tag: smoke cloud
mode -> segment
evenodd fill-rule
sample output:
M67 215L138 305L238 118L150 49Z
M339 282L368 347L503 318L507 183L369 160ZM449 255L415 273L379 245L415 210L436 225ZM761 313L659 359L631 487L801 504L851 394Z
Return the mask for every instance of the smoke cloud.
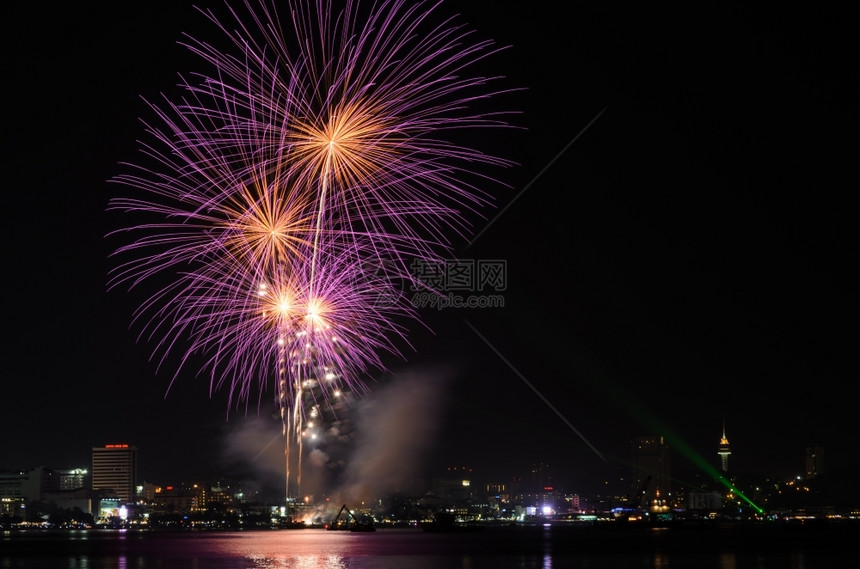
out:
M359 401L357 412L358 419L356 439L344 472L343 483L334 493L339 498L355 502L371 500L393 492L411 491L415 480L425 467L425 460L437 443L436 435L438 430L440 409L451 371L443 368L429 370L410 371L394 377L393 381L372 396Z
M313 502L327 501L330 506L366 502L397 492L410 493L415 489L414 484L427 465L427 458L438 444L439 419L449 383L455 373L451 368L441 367L408 370L394 374L367 395L339 407L335 416L328 418L316 438L304 441L300 490L302 496ZM244 419L240 428L228 434L222 462L234 472L240 473L246 482L271 491L278 488L283 496L286 470L284 447L285 443L280 420L258 416Z

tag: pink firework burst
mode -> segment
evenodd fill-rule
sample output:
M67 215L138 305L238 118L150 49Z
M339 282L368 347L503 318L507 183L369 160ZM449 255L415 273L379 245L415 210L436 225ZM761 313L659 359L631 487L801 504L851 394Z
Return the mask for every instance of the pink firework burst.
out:
M367 7L348 0L337 11L331 0L289 0L283 19L270 1L244 2L244 13L229 8L226 20L201 10L219 33L227 49L187 36L183 43L209 70L181 79L182 97L150 104L155 120L146 123L147 140L140 145L144 157L111 180L130 191L111 200L107 209L131 213L135 222L112 235L130 238L117 248L108 286L134 288L149 280L160 284L135 313L135 321L163 364L171 353L180 357L175 376L193 360L210 375L212 391L229 386L230 402L247 402L266 393L274 377L285 426L298 433L307 384L324 400L342 388L364 392L366 374L383 367L382 353L400 354L397 346L407 335L402 321L418 317L396 283L411 283L410 261L437 262L450 252L451 237L468 235L472 215L493 204L493 192L505 185L483 170L513 164L464 142L476 130L510 128L504 112L488 111L488 102L507 90L493 87L501 78L472 73L481 61L500 50L490 41L478 41L466 26L438 15L439 3L382 0Z

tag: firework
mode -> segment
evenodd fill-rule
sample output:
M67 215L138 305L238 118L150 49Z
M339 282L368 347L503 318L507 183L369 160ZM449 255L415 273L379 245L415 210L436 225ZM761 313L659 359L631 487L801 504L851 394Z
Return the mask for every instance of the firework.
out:
M230 9L226 21L210 11L202 11L226 42L227 50L187 36L183 42L210 70L181 80L182 98L150 104L155 119L145 125L149 140L141 145L145 158L111 180L134 192L111 199L109 209L134 214L136 222L116 233L132 238L118 248L108 286L134 288L146 282L166 282L142 303L133 318L163 365L170 355L180 354L173 381L192 361L210 376L212 391L228 387L230 404L249 404L256 388L258 403L277 377L276 395L288 441L299 436L307 393L324 401L339 389L365 392L364 376L383 367L383 353L396 353L407 334L401 322L417 317L398 283L411 283L409 261L438 262L449 252L452 235L469 234L470 215L493 203L491 185L504 185L480 172L483 166L509 166L510 162L457 142L457 132L509 126L501 113L486 112L484 101L504 91L490 87L498 77L473 76L469 70L499 49L490 41L475 41L466 26L435 16L438 4L385 0L366 7L349 0L337 11L330 0L297 0L287 3L288 20L281 19L271 2L244 2L244 13Z

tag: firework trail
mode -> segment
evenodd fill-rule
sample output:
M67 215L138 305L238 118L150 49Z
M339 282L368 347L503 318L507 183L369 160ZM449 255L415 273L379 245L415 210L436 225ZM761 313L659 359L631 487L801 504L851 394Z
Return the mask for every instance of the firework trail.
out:
M480 110L486 100L505 92L491 87L499 77L471 76L470 69L499 49L490 41L477 41L465 26L435 14L440 3L383 0L367 7L348 0L337 10L331 0L287 1L284 20L269 1L245 1L243 14L227 6L228 18L201 10L226 42L226 50L188 36L181 42L211 70L180 78L181 97L149 104L155 119L144 126L149 139L140 144L144 158L111 180L133 192L112 198L107 209L133 214L135 222L112 234L128 239L114 252L118 261L109 274L108 287L132 289L150 281L162 283L137 309L133 318L162 366L171 354L180 356L170 384L191 364L210 376L210 393L227 387L230 407L261 401L273 377L287 443L287 494L289 498L291 444L296 444L300 479L301 435L309 393L316 406L343 389L361 393L367 390L363 377L383 367L383 353L397 354L407 334L402 322L418 318L402 291L412 280L410 261L440 262L449 251L453 235L468 236L471 216L494 202L489 186L505 185L479 171L485 166L506 167L512 163L456 142L459 132L509 126L502 113Z

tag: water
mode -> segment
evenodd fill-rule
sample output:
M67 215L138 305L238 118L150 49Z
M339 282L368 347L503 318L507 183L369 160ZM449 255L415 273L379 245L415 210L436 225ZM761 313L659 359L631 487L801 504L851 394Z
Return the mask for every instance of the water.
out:
M847 567L856 562L859 553L857 526L847 529L758 531L736 530L685 530L676 528L594 531L536 527L527 530L491 530L475 533L426 533L416 529L383 529L369 534L317 529L235 532L124 532L112 530L0 533L0 569L423 569L554 569L565 568L598 569L635 568L756 569L810 569Z

